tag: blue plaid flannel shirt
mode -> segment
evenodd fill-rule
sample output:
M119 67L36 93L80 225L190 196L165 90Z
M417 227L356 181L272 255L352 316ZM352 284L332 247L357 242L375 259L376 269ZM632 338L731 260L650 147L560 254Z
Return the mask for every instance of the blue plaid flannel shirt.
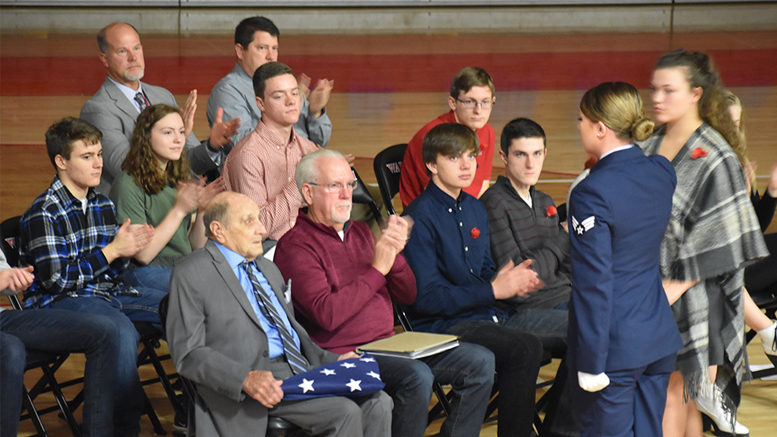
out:
M87 196L87 206L85 215L81 201L72 195L56 175L50 187L36 199L21 219L21 236L20 253L22 261L34 266L35 280L25 296L25 307L49 308L54 300L66 296L98 296L107 298L122 292L121 275L129 263L128 259L120 258L109 264L101 250L113 240L119 228L114 203L90 187Z

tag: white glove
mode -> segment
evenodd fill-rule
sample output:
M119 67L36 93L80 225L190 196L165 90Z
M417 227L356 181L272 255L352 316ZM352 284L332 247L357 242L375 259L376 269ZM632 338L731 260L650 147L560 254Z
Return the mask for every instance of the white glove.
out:
M596 392L601 390L609 385L610 381L609 377L605 373L601 373L597 375L590 374L582 372L578 372L578 378L580 387L586 391L591 392Z

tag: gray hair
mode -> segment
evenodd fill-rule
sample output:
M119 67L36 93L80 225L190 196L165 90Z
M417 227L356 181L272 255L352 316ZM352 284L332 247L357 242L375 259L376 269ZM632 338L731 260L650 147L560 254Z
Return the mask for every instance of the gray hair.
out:
M318 175L318 166L316 165L319 159L328 158L338 158L344 160L346 160L342 153L335 150L327 149L322 149L309 153L302 158L296 168L295 175L296 183L301 195L304 197L302 193L302 184L314 182Z

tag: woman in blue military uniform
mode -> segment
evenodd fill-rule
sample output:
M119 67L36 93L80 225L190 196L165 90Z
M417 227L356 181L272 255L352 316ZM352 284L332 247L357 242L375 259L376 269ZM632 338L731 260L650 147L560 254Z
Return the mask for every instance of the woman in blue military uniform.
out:
M633 86L622 82L602 83L587 91L580 102L580 119L578 126L585 151L599 158L588 176L572 191L569 207L569 229L572 246L572 290L569 315L568 358L575 409L583 436L660 436L667 388L677 352L682 344L662 283L659 267L660 247L669 219L676 182L675 171L665 157L647 157L631 142L646 139L652 131L653 123L644 117L640 95Z

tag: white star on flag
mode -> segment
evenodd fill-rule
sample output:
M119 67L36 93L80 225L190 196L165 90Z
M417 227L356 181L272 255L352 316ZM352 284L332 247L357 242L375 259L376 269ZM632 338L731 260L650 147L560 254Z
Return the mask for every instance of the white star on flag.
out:
M298 386L303 389L303 394L308 392L309 391L315 391L313 387L313 380L308 380L303 378L303 383L298 385Z
M377 361L372 357L366 355L362 357L350 358L346 360L330 362L304 373L296 374L285 380L281 388L284 393L283 400L300 400L331 396L359 396L370 393L374 393L382 389L385 385L381 379Z
M360 391L362 390L360 386L361 380L358 380L350 379L350 382L345 385L350 388L352 393L353 392L357 390Z

